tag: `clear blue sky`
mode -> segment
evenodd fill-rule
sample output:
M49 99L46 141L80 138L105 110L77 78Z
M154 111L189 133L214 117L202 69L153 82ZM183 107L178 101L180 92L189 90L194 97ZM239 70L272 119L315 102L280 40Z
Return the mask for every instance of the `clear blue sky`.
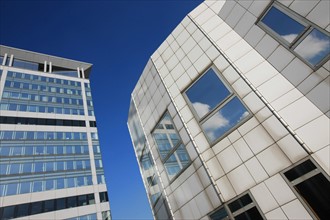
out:
M148 1L91 1L70 1L58 0L34 1L0 0L0 43L4 45L92 63L91 84L104 164L104 166L112 213L114 219L152 219L151 211L149 207L126 124L131 93L146 63L150 56L184 17L188 13L199 4L200 0L187 0L165 1L160 0Z

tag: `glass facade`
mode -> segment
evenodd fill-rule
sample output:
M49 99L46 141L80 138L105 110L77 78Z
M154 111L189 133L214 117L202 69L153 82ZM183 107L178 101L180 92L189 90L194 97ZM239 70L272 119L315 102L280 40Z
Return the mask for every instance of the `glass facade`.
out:
M137 111L133 102L131 102L129 113L129 117L128 124L133 143L136 153L144 183L148 193L149 200L153 210L153 212L157 219L171 219L169 212L168 207L164 198L162 194L162 189L153 159L145 136L138 116Z
M59 79L55 78L17 72L8 71L0 106L0 110L48 113L78 115L84 115L83 102L81 92L81 83L76 81Z
M0 219L10 219L43 213L60 210L68 208L77 207L95 204L94 194L86 194L84 195L74 196L42 201L30 203L26 203L12 206L2 207L0 209ZM80 219L80 215L79 217L76 217Z
M24 201L20 204L0 208L0 219L8 219L33 215L82 206L109 202L106 190L104 173L100 147L95 118L87 117L89 112L94 112L88 79L78 78L78 71L54 66L52 73L42 73L45 69L49 70L49 64L31 62L19 59L14 56L11 63L6 63L0 71L1 86L0 97L0 176L0 197L5 200L9 196L13 198L31 198L22 195L59 190L76 188L78 187L88 194L57 198L40 198L37 202ZM96 219L108 216L109 209L105 209L100 207L93 213L69 219ZM88 85L88 100L84 99L83 90L83 85ZM88 112L84 112L84 107L87 103ZM94 197L99 194L100 201ZM103 184L98 187L88 187ZM66 76L75 77L70 79ZM50 193L51 197L56 194Z

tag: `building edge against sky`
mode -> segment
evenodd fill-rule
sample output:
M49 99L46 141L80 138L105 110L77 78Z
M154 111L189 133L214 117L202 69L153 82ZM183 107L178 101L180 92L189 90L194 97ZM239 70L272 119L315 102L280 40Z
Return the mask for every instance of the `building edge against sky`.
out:
M35 219L110 219L110 209L104 175L90 86L89 77L91 70L91 64L0 45L0 166L1 170L0 189L0 219L18 218Z
M220 219L228 217L232 219L309 219L326 218L330 215L329 148L329 126L330 108L329 104L330 40L329 1L268 0L258 1L231 0L227 1L206 1L190 12L152 55L132 93L128 119L128 126L137 160L153 214L156 219Z

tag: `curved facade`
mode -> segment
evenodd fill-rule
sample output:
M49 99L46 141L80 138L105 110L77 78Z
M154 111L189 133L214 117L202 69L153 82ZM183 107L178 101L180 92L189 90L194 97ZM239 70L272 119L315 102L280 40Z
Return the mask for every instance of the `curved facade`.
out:
M128 122L129 129L142 176L155 219L256 219L315 219L329 216L330 197L326 195L330 188L329 175L329 108L329 73L330 69L329 52L329 1L324 0L314 1L206 1L186 16L150 58L132 94Z

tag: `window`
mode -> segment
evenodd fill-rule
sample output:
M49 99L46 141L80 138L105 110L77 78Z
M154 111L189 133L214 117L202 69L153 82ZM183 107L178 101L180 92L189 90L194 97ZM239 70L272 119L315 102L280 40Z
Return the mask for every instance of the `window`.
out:
M261 18L259 24L264 30L270 34L286 47L297 55L304 61L313 68L316 68L323 64L329 58L330 50L330 36L328 32L317 27L304 18L278 3L271 4L271 6Z
M246 194L230 202L225 204L214 212L209 215L210 219L213 220L223 220L228 219L243 220L247 219L260 220L264 219L260 213L259 209L258 208L252 198L249 194Z
M311 160L307 160L284 172L284 175L289 182L291 187L303 198L301 203L306 203L308 208L312 210L311 213L317 216L316 219L327 219L330 215L330 211L329 207L330 201L330 194L329 196L330 188L330 184L329 177L319 168Z
M110 200L108 200L108 196L107 192L100 192L99 194L100 198L100 202L106 202Z
M163 162L167 172L169 179L171 180L183 169L189 165L190 159L186 150L177 132L174 128L174 125L171 118L169 113L167 111L157 125L152 133L154 139L158 149L161 158Z
M248 110L218 75L213 68L210 68L191 86L185 91L185 97L188 101L192 110L198 119L205 134L210 143L214 143L226 134L242 123L250 114Z

